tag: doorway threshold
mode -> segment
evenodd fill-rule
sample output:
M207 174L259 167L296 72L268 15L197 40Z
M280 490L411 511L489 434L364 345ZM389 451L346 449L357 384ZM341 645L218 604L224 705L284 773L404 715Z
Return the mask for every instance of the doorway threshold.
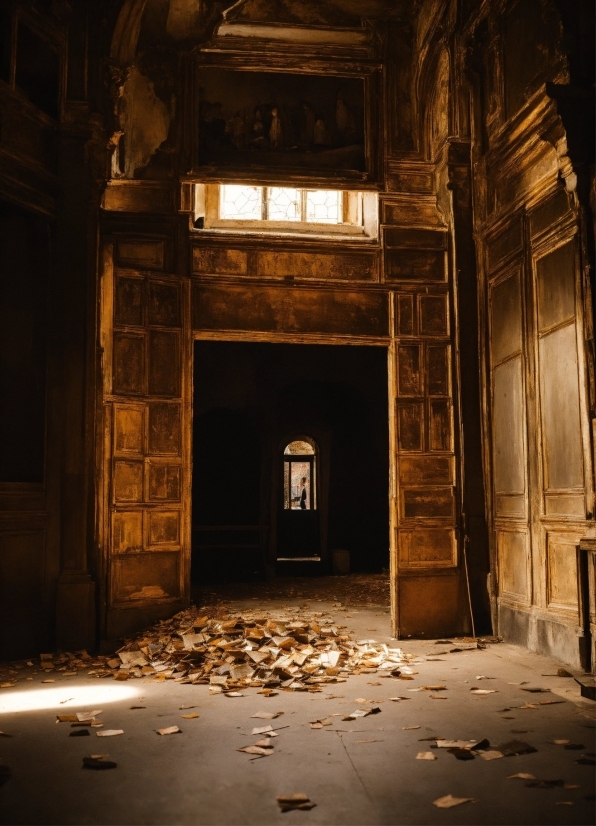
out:
M278 557L276 562L321 562L321 557L317 556L312 556L306 557Z

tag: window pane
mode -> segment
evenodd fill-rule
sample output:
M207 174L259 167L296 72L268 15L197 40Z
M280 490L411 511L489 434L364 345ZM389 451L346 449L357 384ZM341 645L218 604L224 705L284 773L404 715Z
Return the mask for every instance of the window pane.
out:
M290 466L291 498L291 509L302 510L307 510L311 508L311 490L310 469L311 467L309 462L293 462L287 462Z
M342 191L330 191L318 190L316 191L307 191L306 200L307 221L321 223L333 223L337 224L342 222Z
M270 187L268 190L268 219L278 221L298 221L301 219L300 208L301 203L300 190L292 188L286 188Z
M222 185L220 191L220 218L227 219L260 220L262 217L262 187L256 187L237 185Z
M314 455L314 450L313 446L309 443L305 441L300 440L296 440L288 444L283 453L287 455L291 454Z

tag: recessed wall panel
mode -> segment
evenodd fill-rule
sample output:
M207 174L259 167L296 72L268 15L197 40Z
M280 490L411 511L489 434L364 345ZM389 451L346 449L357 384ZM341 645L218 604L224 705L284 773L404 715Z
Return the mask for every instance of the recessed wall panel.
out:
M525 489L525 449L524 434L525 412L523 398L522 365L521 356L498 366L493 373L493 444L494 484L496 493L523 493Z
M576 334L575 324L569 324L543 337L539 344L541 407L544 452L543 461L545 490L583 487L583 455L580 412Z
M399 449L405 451L421 451L423 448L424 408L422 403L414 403L410 404L398 404L398 435Z
M453 492L452 488L426 488L402 489L402 509L403 517L407 519L416 518L443 518L452 517L454 509Z
M520 274L517 269L515 272L494 286L491 291L490 301L491 327L491 361L495 364L512 355L522 350L522 304L520 280Z
M115 320L116 324L125 325L142 325L144 320L143 316L144 280L140 278L133 278L118 276L115 282Z
M116 460L114 463L114 477L113 481L114 495L115 502L141 502L143 499L143 462Z
M174 332L169 332L154 330L149 330L149 393L154 395L175 396L180 395L180 371L181 373L179 334Z
M431 296L423 296L419 297L420 327L420 335L442 336L447 335L448 331L447 300L447 295Z
M115 249L115 255L117 263L123 266L137 267L148 269L163 269L165 262L165 240L161 239L124 239L116 242Z
M449 391L449 345L428 345L426 349L427 363L427 393L430 395L447 395Z
M400 530L398 539L399 545L400 568L427 568L450 567L456 564L456 546L454 530L450 529L419 528L412 530Z
M115 554L134 552L139 552L143 550L143 527L142 523L143 517L142 511L120 511L113 513L112 519L112 549Z
M391 281L407 281L418 282L422 281L437 282L444 282L446 278L445 253L437 251L404 249L390 249L385 250L385 264L386 280Z
M113 349L113 392L117 394L142 394L145 389L145 339L143 335L115 332L114 336Z
M577 612L579 595L578 588L577 548L580 537L569 534L553 532L547 532L546 537L547 567L547 588L549 608Z
M404 456L399 458L399 480L402 485L424 485L451 484L453 480L453 461L450 457L436 456Z
M148 320L149 324L167 327L180 327L180 286L177 284L172 284L155 281L149 281L148 290Z
M524 532L497 530L497 550L499 563L500 585L502 594L510 599L526 604L530 603L530 581L528 535Z
M175 546L180 544L180 511L157 511L153 510L148 512L148 540L149 546Z
M398 346L398 396L401 397L405 396L420 395L422 391L422 370L421 345L415 344Z
M446 399L432 399L429 404L429 449L432 451L448 451L452 449L450 401Z
M176 465L157 464L152 462L148 466L148 489L150 501L179 501L181 493L181 468Z
M248 286L230 285L225 287L195 283L192 290L193 314L193 329L198 330L227 330L255 332L304 333L314 333L353 336L389 337L389 311L388 294L370 291L339 290L252 285Z
M538 294L538 316L539 330L542 331L570 319L575 316L575 262L574 243L570 241L552 252L538 259L536 263L536 275Z
M130 405L115 405L114 410L114 451L118 454L142 455L144 443L144 408Z
M136 602L146 600L152 600L178 598L180 594L180 576L179 572L180 558L179 552L165 553L150 552L146 553L117 556L113 559L112 568L112 590L114 602Z
M245 250L201 247L195 247L193 250L193 272L198 273L207 273L231 275L246 275L248 271L248 254Z
M398 335L412 335L414 332L414 295L409 294L397 296L398 306L397 331Z
M180 405L175 403L149 403L149 450L151 454L174 455L181 455L181 412Z

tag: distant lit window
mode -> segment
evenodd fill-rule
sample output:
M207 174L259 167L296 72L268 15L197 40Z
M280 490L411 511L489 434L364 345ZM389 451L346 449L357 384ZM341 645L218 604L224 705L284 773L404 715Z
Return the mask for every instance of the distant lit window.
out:
M303 511L316 509L316 455L313 441L297 440L288 444L284 451L284 509Z

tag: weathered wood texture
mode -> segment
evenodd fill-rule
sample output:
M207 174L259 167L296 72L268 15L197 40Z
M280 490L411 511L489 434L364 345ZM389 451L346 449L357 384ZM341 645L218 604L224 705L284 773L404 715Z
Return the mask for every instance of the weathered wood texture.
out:
M348 252L304 250L304 242L308 244L308 238L296 249L279 249L263 248L263 242L257 247L244 243L237 237L233 246L227 245L194 246L192 254L192 271L198 275L216 275L284 280L291 279L298 281L374 282L378 280L378 255L376 251L368 252L361 252L354 250Z
M577 665L581 665L583 623L576 548L593 515L592 463L588 414L589 375L584 342L591 334L591 318L585 319L585 287L581 266L582 230L581 202L572 193L577 183L564 147L548 134L564 135L569 121L562 119L542 82L561 79L565 59L556 16L544 14L541 0L522 0L505 10L505 27L499 27L499 9L489 14L488 27L493 64L484 61L479 83L492 85L493 102L483 144L478 140L475 188L477 233L480 243L480 267L484 306L481 302L481 320L488 364L486 390L487 487L491 495L493 566L501 632L514 639L522 626L528 628L527 645ZM478 89L474 105L482 107Z
M388 294L380 291L359 292L282 287L231 285L222 286L214 284L194 283L192 293L192 324L195 331L237 331L286 334L342 336L384 338L388 339L390 334L389 323Z
M185 405L187 386L191 379L188 343L188 307L186 283L174 276L130 269L113 269L108 259L105 289L113 295L113 311L104 316L104 339L108 340L113 369L107 371L104 390L105 432L105 529L106 562L109 583L107 597L107 634L111 637L127 629L131 612L137 605L142 616L161 615L167 606L187 599L190 528L189 505L190 430ZM164 267L164 241L133 238L118 240L116 261Z

